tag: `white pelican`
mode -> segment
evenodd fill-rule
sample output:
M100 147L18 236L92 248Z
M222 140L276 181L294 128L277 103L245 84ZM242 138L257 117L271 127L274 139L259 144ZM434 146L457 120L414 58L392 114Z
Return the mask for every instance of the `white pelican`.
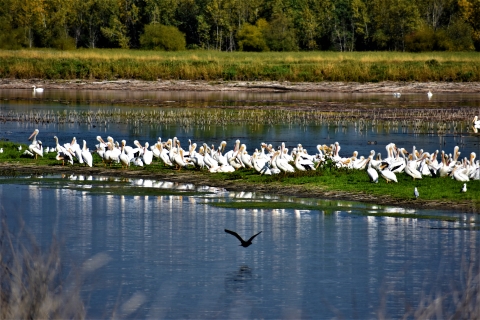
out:
M440 166L438 170L440 177L445 177L449 175L451 173L452 169L451 167L447 165L445 153L442 149L441 154L441 163L438 165Z
M141 158L139 157L135 157L133 160L133 164L136 166L143 167L143 162Z
M107 149L104 154L104 158L105 167L108 163L111 167L111 163L114 161L119 160L119 155L115 150L113 145L110 141L108 142L107 143Z
M461 191L462 192L464 193L467 192L467 187L466 183L464 183L462 188Z
M393 95L395 98L400 98L401 97L401 93L399 92L394 92Z
M380 167L380 175L385 179L387 183L391 181L398 182L396 177L395 173L394 173L388 169L388 164L382 164Z
M227 173L234 172L235 170L235 168L233 166L229 165L219 165L221 166L214 167L209 170L210 172L215 173L213 172L223 173Z
M76 140L76 137L73 137L72 141L67 148L66 144L64 144L64 145L70 153L76 157L80 164L82 164L84 163L82 155L82 150Z
M273 164L273 159L277 168L284 172L295 172L295 171L294 167L290 165L286 159L282 157L283 152L281 151L277 151L274 153L278 156L275 157L275 161L272 157L272 162Z
M195 167L199 169L203 169L205 166L204 157L201 153L197 153L196 150L197 145L198 144L194 143L190 146L190 151L189 149L190 155L190 162L194 164Z
M473 120L473 128L477 130L480 129L480 120L478 120L478 116L475 116Z
M268 161L260 156L260 152L257 150L253 153L252 158L252 163L255 170L260 173L260 175L264 174L267 175L271 175L272 173L268 165Z
M240 160L240 155L238 151L236 155L236 156L229 159L228 162L227 166L231 166L236 169L246 168L245 167L245 166L241 159ZM223 163L221 166L225 166Z
M169 156L169 151L165 148L164 148L162 143L157 143L156 145L157 147L160 151L160 158L166 167L167 166L173 166Z
M33 88L33 92L36 93L41 93L45 90L43 88L39 87L38 88L34 85L31 87Z
M381 164L382 166L382 162L381 159L374 159L375 153L375 151L371 149L369 157L370 158L369 162L370 162L372 167L376 169L378 169Z
M0 153L3 153L3 148L0 148Z
M219 166L218 162L211 156L210 151L211 150L206 143L203 144L204 150L203 148L204 154L203 153L205 165L206 164L209 168L211 168Z
M368 164L367 173L370 178L371 182L376 183L378 183L378 179L379 177L378 173L372 164L373 159L373 155L371 155L367 158Z
M230 160L230 158L234 156L235 153L239 150L240 146L240 140L237 139L235 142L235 145L233 150L229 150L228 152L224 153L224 156L228 159L226 160Z
M431 91L429 90L427 93L428 100L429 99L431 99L433 95Z
M223 152L225 149L227 143L225 142L227 141L222 141L216 151L213 150L215 150L212 144L212 158L216 160L217 161L219 165L229 165L229 161L226 159L228 158L223 155ZM237 154L235 151L235 155Z
M242 162L243 166L249 168L253 168L251 157L246 150L246 145L244 144L243 143L238 151L237 158L238 159Z
M175 164L176 168L176 169L180 170L182 167L186 167L187 164L186 163L184 157L184 150L180 148L179 149L177 152L174 152L173 159L172 163Z
M93 159L92 155L87 147L87 144L85 140L83 140L83 147L81 152L81 156L83 160L84 163L90 167L94 166L93 165Z
M102 158L103 161L104 157L104 154L107 147L107 143L100 137L102 136L97 136L96 138L98 142L100 143L96 145L96 151L98 155Z
M143 160L144 164L149 165L152 163L153 159L153 150L152 152L149 148L149 143L147 142L145 142L145 145L143 149Z
M353 162L353 169L360 170L361 170L365 169L368 163L368 158L366 158L363 156L360 157L360 158Z
M416 161L414 160L412 155L409 155L406 166L405 167L405 173L409 175L414 179L412 180L418 179L422 179L422 174L416 169L417 165Z
M301 171L306 171L315 170L315 166L313 162L311 160L305 159L303 158L301 154L297 151L297 152L294 158L295 158L294 164L296 169L297 169Z
M56 158L56 160L62 160L62 165L64 165L66 159L72 166L73 164L73 158L71 153L63 146L62 146L59 144L57 136L54 136L55 142L56 140L56 145L55 149L57 153Z
M29 150L34 156L36 160L38 156L44 157L43 156L43 149L41 141L37 141L36 138L37 134L38 136L39 130L37 129L36 128L29 138L29 140L33 139L31 144L29 146Z
M419 193L417 187L415 187L414 190L414 195L416 199L419 197Z
M119 157L121 165L122 165L122 170L123 168L127 169L129 167L131 159L130 158L125 152L126 141L122 139L121 144L121 153Z
M466 168L462 168L461 166L457 166L452 170L451 174L455 180L464 182L468 182L470 180L468 176L466 174Z
M405 168L406 164L406 160L405 153L409 154L408 153L404 148L400 148L397 153L395 157L391 162L389 165L389 169L393 172L396 173L403 172ZM401 154L402 158L399 157Z

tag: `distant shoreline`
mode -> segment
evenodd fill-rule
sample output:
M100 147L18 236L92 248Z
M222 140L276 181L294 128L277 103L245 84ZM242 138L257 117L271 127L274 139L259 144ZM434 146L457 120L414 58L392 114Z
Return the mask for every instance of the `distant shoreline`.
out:
M141 80L114 80L110 81L82 80L10 79L2 78L0 82L0 89L19 89L32 90L32 86L42 87L46 89L87 90L119 90L142 91L237 91L260 92L327 92L350 93L392 93L396 92L405 93L421 93L431 91L435 93L480 93L480 82L399 82L389 81L373 83L343 82L306 82L252 81L216 81L170 80L147 81Z

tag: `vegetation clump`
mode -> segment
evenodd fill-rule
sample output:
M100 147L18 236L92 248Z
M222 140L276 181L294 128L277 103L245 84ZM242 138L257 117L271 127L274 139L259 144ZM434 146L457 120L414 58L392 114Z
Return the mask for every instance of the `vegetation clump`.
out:
M23 230L16 234L12 234L5 219L5 214L2 209L2 222L0 234L0 255L1 259L0 272L0 319L84 319L86 314L84 304L80 294L80 286L65 283L65 278L62 272L62 265L59 253L59 243L54 240L47 252L43 251L33 237Z
M177 27L171 26L167 26L159 24L150 24L145 26L145 30L144 34L140 38L140 43L142 48L150 50L176 51L185 50L186 44L185 35L179 31Z

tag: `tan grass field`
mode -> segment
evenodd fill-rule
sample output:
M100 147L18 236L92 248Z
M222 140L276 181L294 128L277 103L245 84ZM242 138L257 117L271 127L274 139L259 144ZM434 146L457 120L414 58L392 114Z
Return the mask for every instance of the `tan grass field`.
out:
M440 52L418 53L388 52L352 52L346 53L322 51L312 52L268 52L264 53L207 51L203 50L174 52L110 49L84 49L69 51L63 51L48 49L35 49L14 51L0 50L0 78L27 79L31 78L48 79L99 79L103 80L124 79L153 80L161 79L178 80L275 81L309 82L334 81L374 82L387 81L430 81L469 82L480 81L480 54L473 52Z

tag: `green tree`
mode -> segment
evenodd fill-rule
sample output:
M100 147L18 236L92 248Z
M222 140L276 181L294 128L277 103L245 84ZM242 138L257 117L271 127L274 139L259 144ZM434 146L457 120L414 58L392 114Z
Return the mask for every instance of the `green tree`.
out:
M13 5L12 2L17 0L0 0L0 30L3 30L0 33L0 48L5 49L19 49L21 46L23 35L22 30L17 28L17 27L14 23L14 12L10 11Z
M465 21L471 26L472 30L472 38L474 42L475 48L478 51L480 51L480 0L459 0L458 3L460 10Z
M205 49L210 49L211 43L210 27L206 20L205 16L200 14L197 18L198 25L197 28L198 37L200 46Z
M224 20L226 15L224 8L224 0L209 0L206 6L205 11L205 16L208 20L208 22L214 30L215 50L221 50L222 48Z
M84 13L79 13L82 15L86 31L87 47L92 48L96 48L99 40L101 36L101 28L107 26L110 20L111 14L111 7L115 5L112 0L87 0L85 3L86 5Z
M318 28L319 27L319 23L314 13L308 6L305 6L302 11L301 15L302 17L299 21L299 25L301 32L300 31L301 36L301 40L307 49L312 50L317 49L316 37Z
M298 51L298 46L295 31L293 27L292 20L287 17L283 12L279 12L274 14L273 18L264 32L265 39L268 47L273 51Z
M157 50L174 51L185 50L186 44L185 35L179 31L177 27L171 26L167 26L156 23L145 26L145 30L144 34L140 36L140 43L142 47L146 49Z
M375 30L373 34L373 38L379 49L398 50L405 51L405 37L416 29L420 24L420 17L418 9L413 0L372 0L372 22Z
M139 10L134 0L117 0L113 2L113 6L110 7L111 13L108 25L100 28L102 34L114 44L122 48L129 48L131 37L130 35L133 28L139 17Z
M29 48L34 47L34 31L38 28L46 27L45 22L45 5L43 0L19 0L11 2L11 9L15 14L13 23L15 23L19 28L23 29L25 42Z
M176 12L178 7L179 1L175 0L145 0L145 10L149 17L150 23L159 23L165 25L172 25L177 26L178 22L176 19Z

